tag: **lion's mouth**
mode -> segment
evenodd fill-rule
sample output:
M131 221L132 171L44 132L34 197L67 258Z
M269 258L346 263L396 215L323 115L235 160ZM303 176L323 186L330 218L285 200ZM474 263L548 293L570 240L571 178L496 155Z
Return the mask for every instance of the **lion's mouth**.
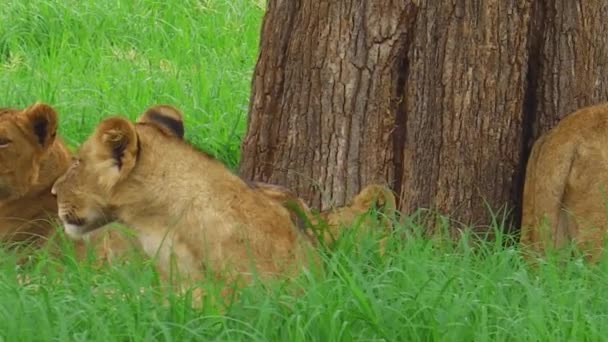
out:
M73 238L80 238L84 235L101 227L105 224L106 220L99 218L96 219L97 216L82 217L76 214L70 210L60 210L59 216L62 222L65 231L67 235Z
M67 217L63 220L66 224L70 225L75 226L85 226L86 224L86 219L78 217Z
M85 226L75 225L67 223L65 223L64 226L64 230L67 235L72 238L79 239L81 238L89 232L95 229L96 228L90 228Z
M64 227L65 232L70 236L78 238L83 235L91 229L87 229L87 220L84 218L78 216L73 213L68 211L69 212L63 212L59 215Z
M79 218L80 219L62 220L65 233L70 237L74 239L80 239L84 237L88 233L93 231L99 228L95 225L86 224L88 223L85 219Z

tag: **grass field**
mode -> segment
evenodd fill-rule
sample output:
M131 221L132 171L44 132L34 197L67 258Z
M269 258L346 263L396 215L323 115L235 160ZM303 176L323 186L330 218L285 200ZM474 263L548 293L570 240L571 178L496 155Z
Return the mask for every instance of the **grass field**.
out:
M454 245L420 238L414 233L420 229L413 220L399 225L397 234L408 232L407 240L391 239L382 258L373 248L378 236L371 236L360 246L347 234L325 255L325 275L319 279L305 274L295 282L305 290L298 297L282 289L280 282L268 287L254 285L243 290L242 296L223 312L212 303L197 311L189 307L187 298L171 298L171 305L161 306L150 291L140 295L140 288L150 288L156 281L150 266L142 260L96 270L88 263L75 263L68 249L60 261L40 254L31 268L16 269L14 256L3 252L0 267L0 336L2 341L186 341L191 340L254 341L473 341L528 341L605 340L608 330L608 263L590 267L576 259L560 266L553 262L541 263L536 270L526 266L517 250L498 241L470 244L466 235ZM6 0L0 9L0 105L25 106L36 100L48 101L61 112L61 135L74 147L88 135L101 117L119 112L133 118L151 104L164 102L178 105L186 115L186 138L234 167L238 161L240 140L244 132L251 74L256 59L259 28L263 11L263 0L76 1ZM49 264L62 264L65 272L45 272ZM26 285L17 282L24 277L30 279Z

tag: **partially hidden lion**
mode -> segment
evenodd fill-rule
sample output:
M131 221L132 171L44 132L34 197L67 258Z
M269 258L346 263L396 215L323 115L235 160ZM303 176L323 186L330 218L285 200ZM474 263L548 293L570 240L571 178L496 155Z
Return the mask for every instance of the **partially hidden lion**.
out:
M204 278L207 274L218 275L226 279L251 279L251 272L256 272L258 276L291 275L305 267L319 264L308 236L294 225L287 209L277 202L255 191L218 160L196 149L187 142L171 133L170 127L177 127L177 119L147 120L134 123L124 117L114 116L102 120L78 150L70 167L54 184L51 192L57 196L59 216L68 235L78 237L96 230L111 221L117 221L133 229L144 251L151 257L157 258L156 266L162 278L167 280L175 270L185 282Z
M565 117L553 128L540 137L534 144L527 164L522 205L522 222L520 243L524 251L542 254L549 249L558 249L572 241L590 262L596 262L601 255L608 226L607 188L608 184L608 103L599 105L582 108Z
M360 223L364 229L381 229L385 235L390 234L394 221L391 216L396 210L395 196L388 187L378 184L371 184L366 186L343 206L334 207L318 212L312 209L299 197L286 187L262 182L250 182L250 186L261 193L283 204L292 214L292 218L301 228L306 229L307 233L327 245L333 242L347 229ZM380 215L377 223L369 216L364 215L374 207ZM364 222L357 222L359 218L364 218ZM314 229L318 229L317 233L313 232ZM384 241L381 246L383 251ZM359 232L364 232L363 228Z

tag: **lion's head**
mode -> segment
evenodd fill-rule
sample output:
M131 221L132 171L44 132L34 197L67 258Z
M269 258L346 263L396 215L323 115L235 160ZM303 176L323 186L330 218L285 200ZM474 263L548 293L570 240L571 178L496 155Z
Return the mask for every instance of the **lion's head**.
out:
M114 210L112 204L113 197L116 188L127 178L137 162L139 146L135 125L145 125L154 127L164 134L179 137L175 131L183 132L183 126L180 112L172 106L160 105L151 107L139 117L135 124L123 117L110 117L103 120L99 123L94 132L78 149L67 172L58 179L53 186L52 192L57 198L59 219L63 222L66 233L73 237L78 238L87 233L103 226L115 220Z
M5 201L21 197L37 184L41 162L52 145L55 139L57 127L57 113L51 106L41 103L36 103L24 109L0 108L0 201Z

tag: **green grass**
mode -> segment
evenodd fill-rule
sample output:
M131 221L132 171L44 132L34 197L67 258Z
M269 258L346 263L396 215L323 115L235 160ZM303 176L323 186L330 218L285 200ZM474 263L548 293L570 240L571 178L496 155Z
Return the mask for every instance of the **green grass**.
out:
M28 268L16 268L14 255L2 251L0 267L0 336L2 341L115 341L192 340L337 341L366 340L409 341L604 340L608 332L608 263L603 260L598 266L589 266L577 259L564 264L548 261L535 269L527 266L517 249L501 242L508 237L499 234L496 242L471 243L467 234L454 244L422 238L415 233L422 228L412 219L398 226L382 257L373 249L378 236L372 235L359 245L347 233L324 255L325 273L319 278L304 274L295 283L305 291L297 296L284 289L279 282L268 285L255 284L243 290L241 296L223 311L216 304L208 303L200 310L191 309L185 297L170 297L170 305L160 305L154 291L138 291L153 288L157 280L148 262L136 259L127 264L95 269L88 262L75 263L68 247L60 260L40 254ZM240 140L244 133L251 75L257 54L258 35L263 9L261 0L78 1L8 0L0 6L0 97L2 106L25 106L36 100L49 101L61 114L61 134L73 147L79 144L102 117L120 112L133 118L151 104L172 102L185 112L187 138L233 167L238 163ZM52 265L62 265L64 272L50 271ZM213 291L213 283L202 284ZM25 285L17 279L30 279Z
M3 3L0 14L0 96L3 105L24 106L36 100L47 101L57 107L61 116L61 133L72 146L81 142L101 118L110 114L120 113L134 118L148 106L157 103L177 104L186 116L187 138L233 166L238 162L239 142L245 127L251 75L256 58L260 21L264 10L251 0L220 1L81 1L71 0L63 1L45 0L25 1L10 0Z

